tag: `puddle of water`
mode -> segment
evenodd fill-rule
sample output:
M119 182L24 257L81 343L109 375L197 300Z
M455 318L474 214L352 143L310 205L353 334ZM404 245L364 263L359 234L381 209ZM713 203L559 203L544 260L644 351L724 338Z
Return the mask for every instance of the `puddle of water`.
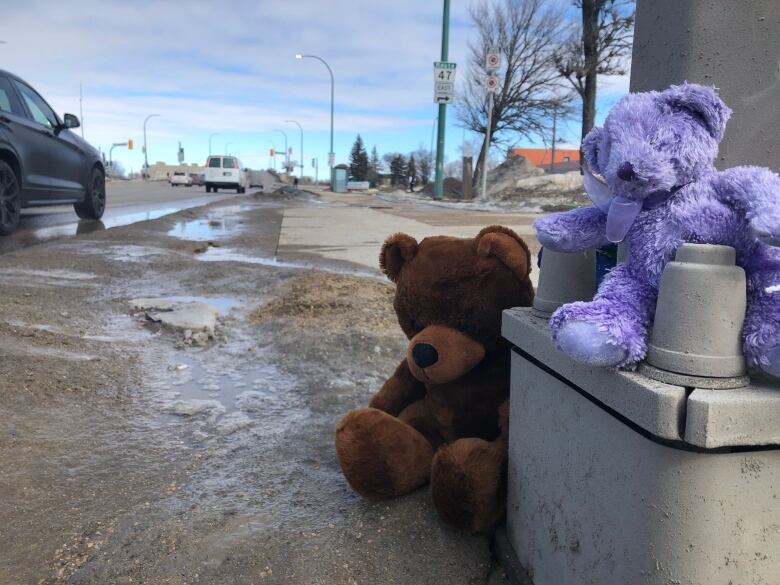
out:
M235 214L242 212L242 206L234 205L211 210L205 218L201 218L181 221L168 231L168 235L186 240L203 241L221 238L240 230L244 221Z

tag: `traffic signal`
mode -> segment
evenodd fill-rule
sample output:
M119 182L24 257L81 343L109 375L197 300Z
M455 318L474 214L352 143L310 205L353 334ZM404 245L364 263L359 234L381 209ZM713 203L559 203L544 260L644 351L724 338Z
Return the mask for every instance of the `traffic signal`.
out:
M127 143L128 150L133 150L134 143L132 139L129 139Z
M271 157L275 157L275 150L276 149L272 148L270 149L269 150L269 156Z

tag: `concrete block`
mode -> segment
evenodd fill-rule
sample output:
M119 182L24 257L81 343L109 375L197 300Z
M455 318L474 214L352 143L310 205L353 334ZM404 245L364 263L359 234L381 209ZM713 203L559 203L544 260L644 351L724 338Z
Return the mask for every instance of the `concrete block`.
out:
M563 380L516 352L513 356L510 427L508 509L508 534L513 550L535 585L694 585L780 583L780 521L777 504L780 499L780 449L745 452L707 452L670 445L638 432L618 417L572 388L571 382ZM616 384L620 375L612 372Z
M705 448L713 448L756 446L780 446L780 386L777 381L770 378L754 378L750 387L734 391L696 389L690 395L688 401L685 440L690 444ZM780 524L780 512L777 520Z
M566 379L573 380L580 389L653 435L670 440L682 440L687 396L685 388L651 380L637 373L590 366L571 359L555 347L550 336L548 321L534 316L528 308L515 308L504 312L502 330L503 336L518 348Z

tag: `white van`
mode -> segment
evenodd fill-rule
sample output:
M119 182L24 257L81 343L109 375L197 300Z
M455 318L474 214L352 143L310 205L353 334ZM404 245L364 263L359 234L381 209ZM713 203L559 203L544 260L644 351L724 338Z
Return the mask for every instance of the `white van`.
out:
M207 160L206 164L205 181L206 193L217 192L219 188L228 189L236 189L237 194L246 192L247 179L245 170L239 159L233 156L210 156Z

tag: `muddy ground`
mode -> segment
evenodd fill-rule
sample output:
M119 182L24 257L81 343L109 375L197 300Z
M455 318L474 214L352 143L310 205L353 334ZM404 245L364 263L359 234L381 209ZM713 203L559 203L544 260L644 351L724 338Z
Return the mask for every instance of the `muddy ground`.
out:
M156 219L28 248L0 256L0 584L275 584L463 584L500 583L503 577L493 565L487 539L453 532L439 523L425 489L398 500L372 504L353 494L340 473L332 445L333 425L346 410L366 404L403 355L405 344L391 307L392 287L375 272L312 261L295 264L275 258L284 209L314 204L309 198L271 200L250 195ZM128 303L136 297L170 297L208 302L221 311L212 340L196 341L190 332L168 330Z

